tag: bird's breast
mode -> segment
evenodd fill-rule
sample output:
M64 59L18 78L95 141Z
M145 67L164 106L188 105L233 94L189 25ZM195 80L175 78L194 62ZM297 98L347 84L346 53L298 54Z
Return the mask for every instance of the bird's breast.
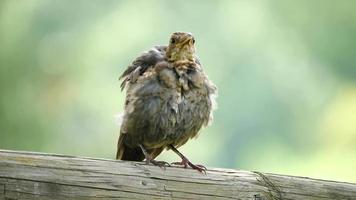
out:
M196 136L201 127L208 122L211 110L211 101L210 99L207 79L203 72L198 70L187 69L180 71L170 67L162 67L161 69L148 72L138 83L133 85L129 96L131 100L126 107L126 114L127 122L125 128L132 136L132 141L140 142L149 148L156 148L169 145L179 146L183 144L190 138Z

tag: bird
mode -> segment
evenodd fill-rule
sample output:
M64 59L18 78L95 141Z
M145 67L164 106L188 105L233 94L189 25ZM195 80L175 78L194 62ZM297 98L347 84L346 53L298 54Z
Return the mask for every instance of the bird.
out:
M185 168L190 167L201 172L206 173L206 167L198 164L194 164L177 149L183 145L190 139L197 137L200 130L211 122L213 117L213 111L216 107L217 88L204 72L199 59L196 54L195 39L191 33L185 32L174 32L171 36L167 45L163 45L155 46L138 57L132 62L122 74L119 79L122 80L121 86L121 90L126 89L126 97L124 107L124 113L120 129L120 133L118 141L116 159L120 160L137 161L141 161L145 160L147 164L152 164L161 167L171 166L166 161L158 161L154 159L165 149L174 151L181 158L181 162L175 162L170 164L185 166Z

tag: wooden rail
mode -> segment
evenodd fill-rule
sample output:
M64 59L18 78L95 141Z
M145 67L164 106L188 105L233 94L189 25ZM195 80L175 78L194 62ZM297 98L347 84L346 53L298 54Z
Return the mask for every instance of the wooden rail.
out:
M200 173L194 170L174 167L167 167L165 171L155 166L149 166L142 162L131 162L89 158L85 158L39 153L10 151L0 150L0 199L41 199L45 200L60 199L73 199L77 200L98 199L242 199L257 200L284 199L323 200L356 199L356 184L313 179L304 177L297 177L264 173L226 169L215 169L209 168L206 175Z

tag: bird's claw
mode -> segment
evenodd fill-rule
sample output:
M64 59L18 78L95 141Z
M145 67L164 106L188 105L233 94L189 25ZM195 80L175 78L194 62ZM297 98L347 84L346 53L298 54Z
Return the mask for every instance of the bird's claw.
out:
M147 160L146 163L152 163L154 165L164 169L165 171L166 167L172 166L167 162L163 161L158 161L151 159L153 160Z
M182 159L182 161L180 162L173 162L170 164L175 165L179 165L185 167L183 168L187 168L189 166L193 169L197 170L202 173L206 174L206 172L207 168L205 166L198 164L196 165L192 163L187 159Z

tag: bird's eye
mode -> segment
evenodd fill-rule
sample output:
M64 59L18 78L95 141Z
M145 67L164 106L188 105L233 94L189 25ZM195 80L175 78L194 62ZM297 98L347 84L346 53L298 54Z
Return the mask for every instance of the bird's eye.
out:
M176 41L173 37L171 40L171 44L174 44Z
M195 39L193 37L192 41L194 45L195 43Z

